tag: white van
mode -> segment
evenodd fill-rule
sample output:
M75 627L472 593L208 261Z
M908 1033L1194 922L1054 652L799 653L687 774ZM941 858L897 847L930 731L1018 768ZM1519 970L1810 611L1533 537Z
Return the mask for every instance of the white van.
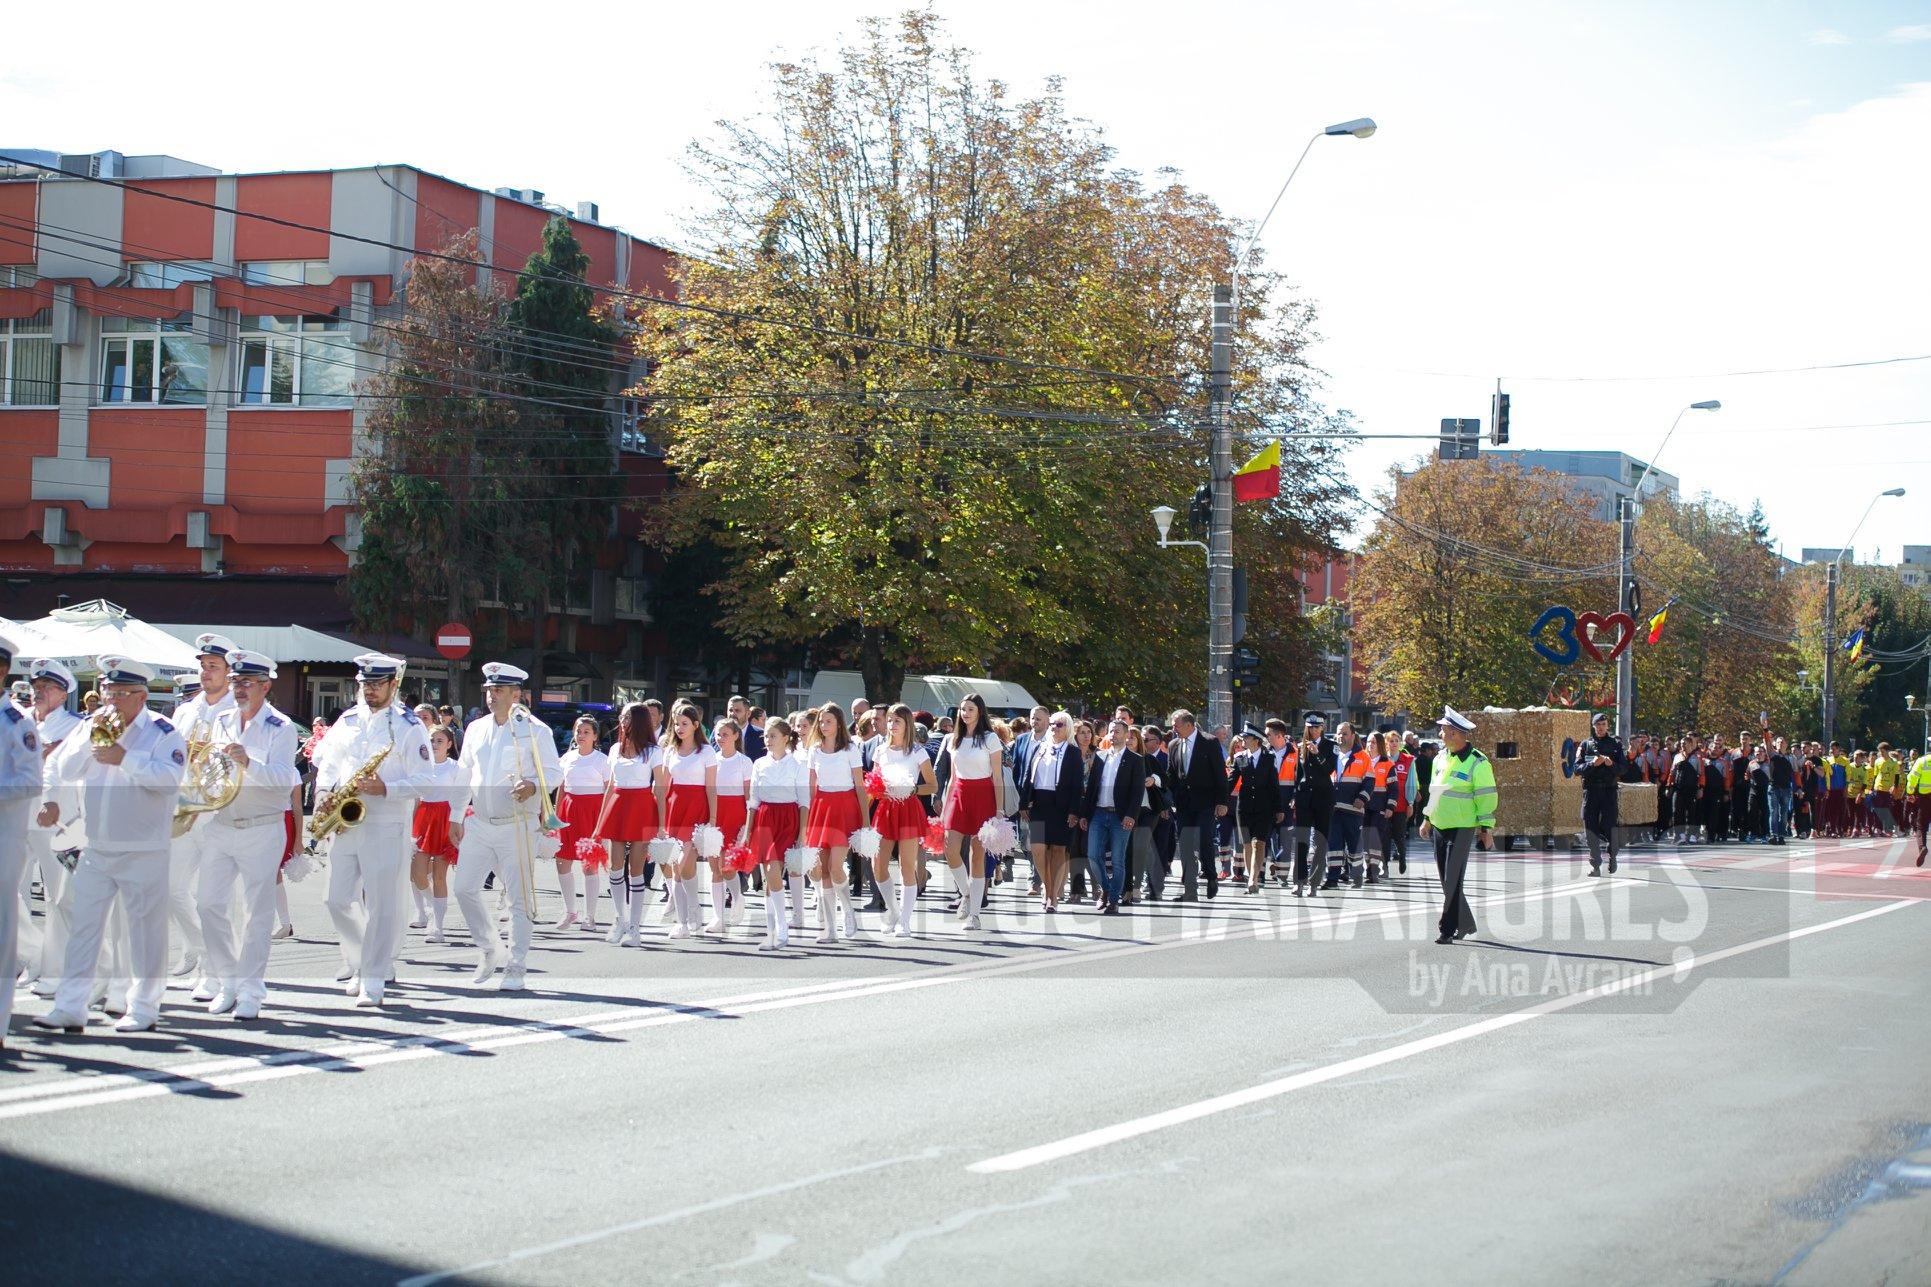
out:
M1037 703L1028 691L1018 684L982 677L929 674L906 676L898 699L915 710L923 710L938 715L950 714L966 694L977 692L983 699L990 714L1007 718L1027 715ZM834 701L849 712L853 699L867 696L860 672L845 670L819 670L814 677L807 700L808 706L815 707Z

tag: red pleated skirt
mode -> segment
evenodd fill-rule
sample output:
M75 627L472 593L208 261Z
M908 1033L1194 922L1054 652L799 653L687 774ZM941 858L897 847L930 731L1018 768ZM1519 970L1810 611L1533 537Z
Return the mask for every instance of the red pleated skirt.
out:
M929 821L920 798L914 794L902 800L894 800L888 795L874 806L872 825L886 843L921 840Z
M421 802L416 805L412 821L412 836L415 850L429 856L455 862L457 855L457 849L449 834L451 806L448 802Z
M706 788L702 785L688 785L672 784L669 789L666 810L666 829L669 835L680 841L690 841L695 827L709 821L710 810Z
M955 779L942 821L946 831L959 833L969 838L975 835L983 824L995 815L996 793L993 778L979 779Z
M658 812L655 797L651 787L619 789L608 794L604 808L595 830L597 838L616 841L643 841L655 838L658 830Z
M598 870L607 865L608 851L595 834L603 803L603 795L581 795L564 793L559 797L558 814L564 824L560 837L558 859L566 861L581 861L586 871ZM579 842L586 840L592 843L580 851Z
M738 843L744 828L747 814L746 796L721 794L716 798L717 816L716 825L720 828L727 848Z
M848 845L851 834L862 826L860 809L855 790L830 792L820 791L812 798L806 824L806 845L815 848L843 847Z
M759 805L753 824L749 845L758 863L783 864L787 850L795 845L799 832L799 809L795 803L768 803Z

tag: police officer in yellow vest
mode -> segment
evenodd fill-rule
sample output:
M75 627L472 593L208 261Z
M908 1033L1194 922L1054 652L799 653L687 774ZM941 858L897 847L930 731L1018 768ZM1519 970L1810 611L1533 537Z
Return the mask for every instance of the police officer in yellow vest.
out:
M1924 867L1927 855L1927 831L1931 829L1931 753L1926 753L1914 762L1906 778L1904 791L1905 815L1909 820L1908 824L1916 831L1918 845L1915 866Z
M1476 932L1476 923L1464 893L1464 883L1471 846L1479 833L1485 844L1491 842L1498 798L1492 766L1487 757L1473 746L1468 735L1476 729L1472 721L1451 707L1446 707L1438 723L1446 748L1435 760L1430 795L1421 832L1424 839L1433 834L1437 867L1445 897L1436 943L1447 944Z

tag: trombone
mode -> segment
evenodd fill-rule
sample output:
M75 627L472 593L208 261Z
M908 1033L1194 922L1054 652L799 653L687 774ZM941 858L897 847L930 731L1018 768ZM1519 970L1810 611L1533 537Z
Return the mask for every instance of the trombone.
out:
M536 729L542 727L525 705L518 703L512 708L510 716L513 726L519 723L525 725L527 733L526 740L532 760L532 776L536 786L537 810L536 819L540 832L562 831L563 823L555 811L541 762L540 750L536 742ZM519 824L516 828L519 869L521 874L525 912L533 923L536 913L534 890L534 855L529 833ZM516 801L515 815L520 824L529 820L522 801ZM513 772L510 778L512 787L522 779Z

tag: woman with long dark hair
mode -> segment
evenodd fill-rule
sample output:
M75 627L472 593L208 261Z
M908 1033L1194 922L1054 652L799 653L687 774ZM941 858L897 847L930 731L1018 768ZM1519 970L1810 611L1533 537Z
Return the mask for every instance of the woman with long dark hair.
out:
M979 929L978 912L985 884L985 850L977 834L986 821L1004 812L999 796L1004 744L994 731L982 696L971 692L960 700L948 746L950 766L946 803L941 815L945 834L946 861L962 897L958 914L967 929Z
M595 835L610 844L609 886L613 904L613 919L607 942L639 947L640 928L652 865L646 842L660 833L662 812L653 771L659 748L654 710L644 703L634 702L625 705L620 715L616 741L610 753L610 778Z
M842 912L845 936L854 937L859 930L844 867L852 833L865 826L866 801L860 749L851 741L842 707L830 702L821 708L808 736L807 762L809 777L810 803L806 826L806 844L817 852L814 878L818 884L821 931L816 941L822 944L836 943L838 918Z
M662 740L663 752L655 769L661 795L666 799L664 833L681 845L674 867L666 871L674 922L669 937L676 939L689 938L702 929L694 834L699 826L712 825L716 814L716 753L703 737L700 711L692 702L680 700L673 705L669 723ZM714 910L721 921L723 907Z
M902 703L893 705L886 714L886 740L874 754L874 765L885 779L886 791L874 810L873 823L881 838L873 869L874 881L886 905L885 922L896 938L910 938L919 885L920 845L927 821L922 799L936 792L936 781L929 757L917 739L912 710ZM910 782L908 794L894 795ZM892 888L895 873L898 881L895 895Z

